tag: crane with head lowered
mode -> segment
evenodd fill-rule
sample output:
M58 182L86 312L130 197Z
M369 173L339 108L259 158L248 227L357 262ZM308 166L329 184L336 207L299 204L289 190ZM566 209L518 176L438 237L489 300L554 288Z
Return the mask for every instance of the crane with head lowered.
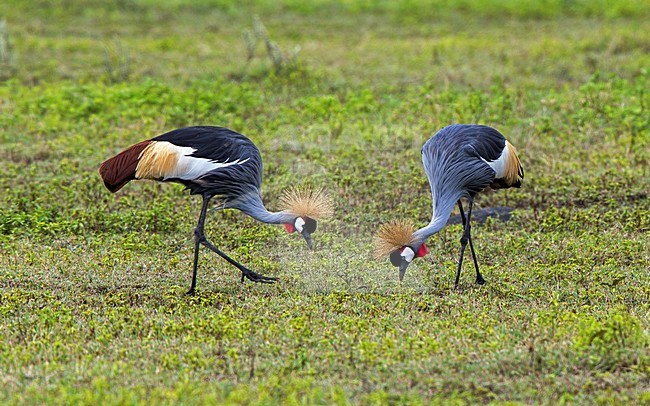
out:
M422 148L422 161L430 185L432 196L432 217L430 223L424 227L416 230L412 223L401 221L394 221L382 225L375 237L376 257L390 256L391 263L398 268L401 282L409 265L415 258L422 257L428 252L425 241L444 227L455 205L458 205L464 229L460 242L461 246L455 282L458 286L466 245L469 244L476 272L476 284L484 284L485 280L480 272L471 236L471 217L473 204L476 194L489 187L496 189L515 187L519 188L524 177L524 171L516 150L498 130L485 125L455 124L443 128L427 141ZM462 203L463 198L468 201L468 211L466 217Z
M202 205L197 225L194 231L194 251L192 280L188 295L195 292L199 254L201 244L242 271L241 282L246 278L254 282L273 283L277 278L261 275L249 269L227 255L205 237L204 226L210 200L214 197L221 199L220 209L227 208L238 209L257 220L268 224L283 224L289 233L298 232L303 236L309 248L313 248L311 235L317 228L317 220L332 214L331 202L322 190L304 191L293 189L285 193L283 201L285 208L278 212L271 212L266 209L261 199L262 163L260 152L250 139L230 129L212 126L196 126L177 129L133 145L101 164L99 172L108 190L115 193L131 180L146 179L183 184L191 193L202 196Z

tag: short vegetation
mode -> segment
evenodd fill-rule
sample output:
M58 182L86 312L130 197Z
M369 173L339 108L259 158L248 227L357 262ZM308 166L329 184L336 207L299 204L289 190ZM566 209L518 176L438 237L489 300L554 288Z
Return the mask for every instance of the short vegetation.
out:
M650 403L650 7L646 1L433 1L280 1L144 0L61 2L4 0L0 8L0 404L198 404L205 403L302 404L571 403ZM101 162L126 146L177 127L200 124L223 125L248 135L261 149L265 163L263 197L269 208L279 208L284 190L300 184L326 188L335 202L335 217L319 224L312 253L280 227L263 225L235 211L211 212L206 232L221 248L260 273L281 278L277 285L240 284L238 271L213 254L203 253L196 296L185 296L191 278L192 234L200 205L177 185L135 181L114 196L105 189L96 170ZM457 122L495 125L517 147L527 174L522 189L483 194L476 208L511 207L510 221L489 220L472 228L486 286L475 286L471 260L466 262L459 289L452 288L462 227L451 224L429 241L430 254L410 267L403 284L387 259L373 258L372 237L382 223L409 218L421 226L430 220L430 194L420 160L420 147L438 128Z

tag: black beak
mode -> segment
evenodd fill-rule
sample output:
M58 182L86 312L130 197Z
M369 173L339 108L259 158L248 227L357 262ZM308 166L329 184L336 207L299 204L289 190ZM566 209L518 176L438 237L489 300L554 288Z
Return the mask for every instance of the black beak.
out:
M309 249L313 249L313 241L310 233L309 233L305 230L304 229L302 233L301 233L305 240Z
M405 260L402 256L401 261L399 267L399 278L400 282L403 280L406 270L409 264L409 262Z
M305 223L301 232L310 250L313 249L313 242L311 234L316 231L317 227L317 223L314 219L307 217L303 217Z

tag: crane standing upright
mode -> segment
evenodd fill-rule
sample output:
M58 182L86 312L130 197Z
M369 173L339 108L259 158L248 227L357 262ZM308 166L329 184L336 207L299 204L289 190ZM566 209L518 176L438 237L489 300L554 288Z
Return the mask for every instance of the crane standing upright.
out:
M210 126L194 126L175 130L133 145L106 161L100 166L99 171L106 187L114 194L131 180L144 179L181 183L193 194L201 195L203 200L197 226L194 231L194 252L192 281L188 294L193 294L195 290L200 244L219 255L242 272L241 282L246 278L254 282L273 283L277 278L264 276L249 269L225 254L205 237L204 226L209 202L214 197L221 199L220 209L227 208L238 209L259 221L272 224L283 224L289 233L299 232L307 242L308 248L312 248L312 234L317 228L317 220L331 214L332 209L331 202L321 190L299 192L295 188L286 193L283 200L285 210L278 212L268 212L262 201L260 191L262 180L262 161L259 151L252 141L243 135L226 128Z
M484 285L485 281L480 272L471 237L471 218L473 202L475 195L488 187L495 189L515 187L519 188L524 177L524 171L515 149L500 132L493 128L481 125L455 124L443 128L427 141L422 148L422 162L430 184L432 196L432 219L428 225L417 230L410 222L396 221L385 224L380 228L375 238L376 253L379 258L390 254L391 263L399 269L399 279L402 280L408 266L414 258L423 257L428 251L425 243L428 238L442 229L446 223L454 206L458 205L464 229L460 242L461 246L455 282L458 286L466 245L469 243L476 272L476 283ZM460 200L464 198L468 200L468 212L466 217Z

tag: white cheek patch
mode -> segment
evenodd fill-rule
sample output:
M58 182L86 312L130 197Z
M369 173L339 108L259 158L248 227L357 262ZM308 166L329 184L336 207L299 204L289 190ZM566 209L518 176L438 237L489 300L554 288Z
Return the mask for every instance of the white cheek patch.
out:
M404 259L405 260L410 263L413 259L415 256L415 252L409 247L405 247L401 253L401 255Z
M302 233L304 225L305 225L305 220L300 217L298 217L295 222L295 227L298 232Z

